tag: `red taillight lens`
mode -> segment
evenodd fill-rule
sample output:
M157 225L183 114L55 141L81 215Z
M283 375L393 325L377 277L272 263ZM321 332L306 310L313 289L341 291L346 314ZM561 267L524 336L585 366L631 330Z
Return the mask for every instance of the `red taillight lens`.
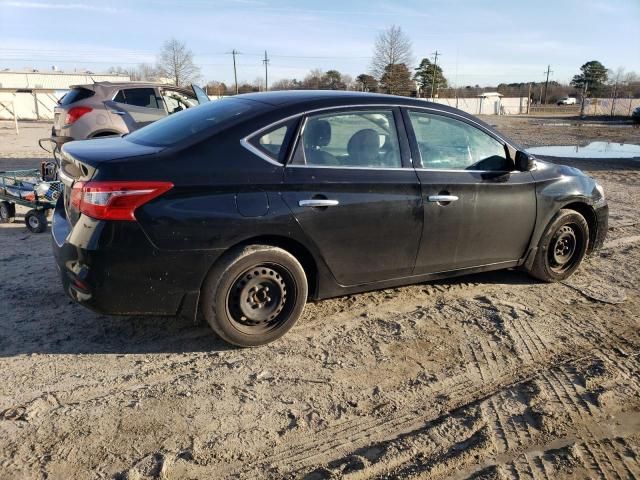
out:
M92 108L79 106L80 107L74 107L69 110L66 117L65 124L70 125L76 121L82 116L92 111Z
M74 182L70 195L70 201L69 199L70 206L79 211L80 209L80 205L82 198L82 187L84 186L84 182Z
M93 218L104 220L112 220L135 221L135 210L139 207L169 190L174 186L169 182L139 181L96 181L84 183L78 182L73 186L70 199L70 203L82 213ZM81 185L76 189L77 184Z

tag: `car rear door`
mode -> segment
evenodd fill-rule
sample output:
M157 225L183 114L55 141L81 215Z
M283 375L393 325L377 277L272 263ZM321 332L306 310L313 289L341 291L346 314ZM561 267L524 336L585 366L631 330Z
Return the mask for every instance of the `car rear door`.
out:
M410 165L408 144L399 109L388 107L357 108L311 114L305 119L291 160L285 168L285 182L282 195L310 241L315 244L338 283L345 285L362 284L406 276L412 274L422 228L422 210L420 186L415 172Z
M104 102L108 112L112 117L114 122L117 122L119 116L130 132L134 131L158 120L165 117L167 115L162 102L157 93L155 87L137 87L135 88L123 88L118 91L112 100L108 100Z
M461 116L435 110L417 109L402 109L411 142L413 159L421 185L424 205L424 228L420 249L416 262L416 273L432 273L495 264L508 266L522 257L527 249L536 220L536 199L534 179L530 172L515 171L505 143L491 132Z

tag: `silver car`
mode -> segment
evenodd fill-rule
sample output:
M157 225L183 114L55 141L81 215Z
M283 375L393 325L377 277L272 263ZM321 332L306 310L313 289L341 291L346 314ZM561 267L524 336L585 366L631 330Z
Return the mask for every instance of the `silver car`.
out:
M173 113L210 101L205 92L193 84L190 89L155 83L131 82L114 83L108 82L96 82L92 84L72 86L69 92L62 97L54 109L54 125L52 131L52 139L59 145L68 141L124 134L131 132Z

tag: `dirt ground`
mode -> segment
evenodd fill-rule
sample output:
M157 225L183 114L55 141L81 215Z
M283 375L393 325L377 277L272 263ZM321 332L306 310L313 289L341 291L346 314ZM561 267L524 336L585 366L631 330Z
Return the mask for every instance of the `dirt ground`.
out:
M114 318L96 314L70 302L62 292L52 258L49 234L31 235L22 224L0 226L0 479L79 479L340 478L579 479L586 478L619 479L640 478L640 165L632 162L566 160L597 178L604 186L610 205L610 227L604 248L586 260L578 273L562 284L543 284L518 271L495 272L333 299L307 305L303 318L283 339L263 348L243 350L228 347L206 327L173 318ZM484 117L524 146L609 140L640 144L640 130L625 126L549 126L537 119ZM36 165L43 156L33 139L47 135L47 124L24 124L17 138L7 125L0 124L0 170Z

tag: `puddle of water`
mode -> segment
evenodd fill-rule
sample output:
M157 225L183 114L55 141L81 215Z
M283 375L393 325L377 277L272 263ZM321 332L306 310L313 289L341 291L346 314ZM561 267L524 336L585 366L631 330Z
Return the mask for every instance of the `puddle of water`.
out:
M532 154L544 155L556 157L587 158L640 158L640 145L605 142L593 142L585 146L545 146L528 148L527 151Z

